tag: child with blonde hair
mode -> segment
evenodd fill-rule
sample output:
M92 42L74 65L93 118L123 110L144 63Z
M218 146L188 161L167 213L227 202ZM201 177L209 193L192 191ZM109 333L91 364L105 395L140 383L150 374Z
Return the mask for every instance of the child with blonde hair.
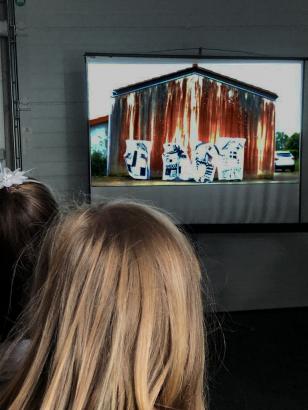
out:
M28 320L16 343L27 338L31 341L16 373L0 392L0 408L13 410L141 410L168 409L203 410L207 408L204 396L205 370L205 342L200 282L201 276L200 267L194 251L188 240L167 216L152 207L135 203L113 202L75 211L63 217L50 229L43 243L36 270L35 297L29 308ZM4 356L9 357L14 347Z

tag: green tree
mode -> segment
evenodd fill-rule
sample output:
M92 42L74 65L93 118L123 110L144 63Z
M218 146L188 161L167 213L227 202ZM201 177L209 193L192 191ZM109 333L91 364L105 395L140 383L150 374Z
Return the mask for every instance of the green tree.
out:
M107 167L107 162L105 157L103 157L102 153L98 151L94 151L91 155L91 175L94 176L101 176L106 175Z
M277 132L275 136L276 136L276 150L283 150L287 149L286 146L286 144L289 138L288 135L283 132Z
M293 150L299 152L299 148L300 134L298 133L293 133L288 139L286 143L286 149L291 150Z

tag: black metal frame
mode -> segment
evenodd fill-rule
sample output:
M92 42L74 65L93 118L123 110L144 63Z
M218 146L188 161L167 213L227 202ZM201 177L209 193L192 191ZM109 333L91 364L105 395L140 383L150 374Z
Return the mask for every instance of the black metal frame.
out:
M256 55L252 54L248 56L236 55L216 55L194 54L172 54L146 53L110 53L104 52L100 53L88 52L84 53L85 58L90 57L125 57L132 58L136 57L145 58L155 58L186 59L184 58L196 60L200 59L219 60L242 60L275 61L308 61L308 56L295 56L291 57L281 56L275 56L275 57L263 55ZM168 50L169 53L173 50ZM207 49L201 49L205 51Z
M271 233L291 233L308 232L308 223L275 223L277 224L269 223L244 223L240 224L186 224L182 225L184 229L187 233L192 235L199 234L215 234L219 233L228 234L232 234Z
M16 43L16 32L15 9L14 0L7 0L7 11L8 33L8 46L9 68L9 77L11 116L11 134L13 142L14 167L22 169L22 145L21 138L20 115L19 87L18 80L17 46Z
M305 83L308 79L305 79L305 70L308 59L304 59L303 61L302 80L302 101L301 108L302 112L301 119L301 132L300 143L299 158L300 164L299 173L300 177L299 186L299 224L302 224L302 186L303 188L302 179L303 169L302 165L303 151L303 147L305 144L303 143L304 137L303 139L304 127L304 117L305 101L304 97L305 87Z

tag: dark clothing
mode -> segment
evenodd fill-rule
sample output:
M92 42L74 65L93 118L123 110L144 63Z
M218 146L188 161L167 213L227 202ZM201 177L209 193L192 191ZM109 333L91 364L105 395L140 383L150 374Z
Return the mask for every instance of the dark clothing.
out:
M25 266L19 266L15 268L13 263L8 262L7 266L1 266L0 271L1 272L0 277L0 342L5 340L15 324L25 305L27 292L27 285L30 275Z

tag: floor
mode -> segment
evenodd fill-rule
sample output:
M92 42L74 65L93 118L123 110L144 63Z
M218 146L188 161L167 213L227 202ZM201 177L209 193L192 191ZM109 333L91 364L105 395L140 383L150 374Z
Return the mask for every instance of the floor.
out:
M219 314L217 319L221 322L224 333L225 349L220 329L212 333L210 340L210 346L212 354L209 373L210 405L210 410L308 410L308 308L295 308L293 309L239 312Z

